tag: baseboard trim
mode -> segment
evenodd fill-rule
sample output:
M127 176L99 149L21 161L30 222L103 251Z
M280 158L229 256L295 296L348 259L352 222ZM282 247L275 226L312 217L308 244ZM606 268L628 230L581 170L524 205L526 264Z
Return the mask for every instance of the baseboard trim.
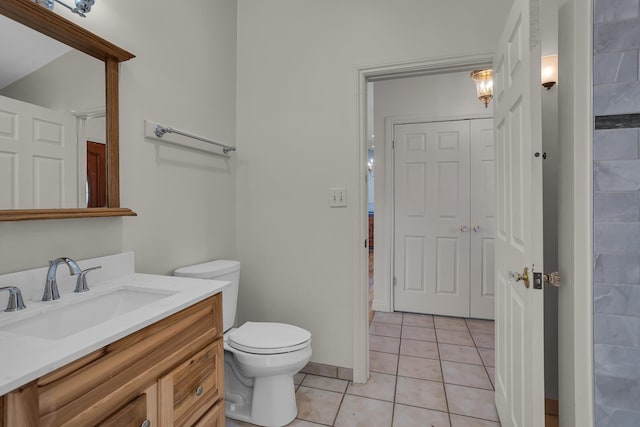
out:
M386 312L390 312L394 311L389 307L389 304L385 301L373 300L372 303L372 310L377 311Z
M340 367L331 365L323 364L313 362L309 362L300 372L303 373L326 377L331 378L335 378L344 380L353 381L353 369Z

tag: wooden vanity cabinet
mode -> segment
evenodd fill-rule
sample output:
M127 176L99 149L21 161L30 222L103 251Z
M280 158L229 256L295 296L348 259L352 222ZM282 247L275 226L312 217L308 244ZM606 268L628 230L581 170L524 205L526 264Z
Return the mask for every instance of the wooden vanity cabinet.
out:
M103 421L99 423L97 427L139 427L147 423L151 424L147 411L148 407L147 398L147 394L142 394L109 416Z
M102 348L53 372L19 388L0 398L0 426L43 427L65 426L74 427L98 426L102 427L123 426L164 427L181 426L224 427L224 407L222 317L221 294L218 294Z

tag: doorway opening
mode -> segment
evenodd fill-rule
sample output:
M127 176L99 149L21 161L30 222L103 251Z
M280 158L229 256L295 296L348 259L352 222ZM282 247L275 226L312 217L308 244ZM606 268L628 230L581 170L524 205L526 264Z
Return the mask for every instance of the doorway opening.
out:
M466 73L475 68L490 68L492 61L492 54L481 54L468 56L443 58L418 62L409 62L390 65L359 68L360 132L360 164L359 169L365 178L361 182L359 192L363 196L368 194L369 137L371 133L369 129L368 106L370 101L367 89L370 83L413 77L445 75L460 72ZM389 169L386 163L391 160L385 156L382 166L379 160L380 146L376 146L374 137L373 160L373 178L378 184L373 183L374 194L373 215L373 247L373 292L371 304L374 310L392 311L390 296L381 302L379 298L380 294L376 295L377 288L388 289L393 279L389 266L391 265L391 250L380 250L380 239L387 239L391 231L379 217L385 212L388 217L392 217L391 207L387 203L383 208L376 196L381 182L386 182L380 178L382 169ZM360 252L360 276L355 290L354 307L354 383L365 383L369 377L369 249ZM361 197L359 218L361 222L360 232L362 236L362 241L368 241L369 225L369 201L367 197ZM440 100L430 98L431 107L435 108L441 107ZM439 108L437 114L432 114L437 118L443 118L443 109ZM380 131L383 136L387 132L384 128ZM445 114L451 116L451 110ZM473 85L470 91L473 95Z
M370 307L375 311L402 311L484 318L492 318L492 306L470 312L469 274L470 246L480 250L483 261L474 261L473 268L485 271L491 270L490 238L493 232L493 195L485 189L493 187L493 142L491 114L476 98L473 83L469 77L469 68L465 70L445 70L409 76L379 76L367 82L367 167L374 170L367 177L369 240L375 242L370 248L368 268L369 284L372 289ZM420 228L428 227L440 221L449 229L447 237L438 231L437 254L425 245L424 233L409 232L413 239L401 241L397 232L402 214L411 221L421 220ZM461 307L439 310L435 307L419 309L420 305L415 299L420 293L402 295L404 281L412 281L410 288L424 292L425 280L438 280L439 295ZM477 295L493 295L491 289L482 289ZM439 265L423 265L425 260L440 261ZM437 271L442 274L429 278L424 274ZM476 216L470 216L470 205L473 201ZM488 275L480 286L494 281ZM414 277L404 277L404 270ZM432 299L439 309L443 305ZM405 302L399 304L398 296Z
M479 222L472 224L470 216L471 172L471 134L481 140L476 146L481 147L486 140L493 149L491 113L476 99L473 83L469 77L470 68L465 70L447 70L411 76L378 77L367 83L367 168L373 165L374 173L368 175L368 210L370 240L375 243L369 251L370 312L369 359L372 380L382 380L387 375L399 375L412 381L443 381L443 375L457 374L436 369L429 373L429 366L445 365L454 370L458 367L473 370L473 382L465 385L481 387L490 392L493 388L493 322L469 321L462 318L432 317L433 313L469 317L469 292L461 289L461 280L469 281L471 229L476 226L478 238L481 232L492 234L492 227ZM399 201L415 210L432 210L439 193L442 197L441 204L455 235L442 240L441 250L453 251L449 264L449 277L440 277L443 293L456 294L464 307L457 311L441 312L432 307L421 309L405 305L412 301L423 307L425 301L417 301L414 295L409 295L401 306L396 290L401 287L397 280L412 280L397 275L398 265L406 265L407 259L399 260L400 245L396 239ZM412 177L421 183L434 182L441 178L443 186L433 187L434 197L426 195L424 186L399 180ZM415 249L421 255L409 254L407 260L426 259L424 239L415 238ZM411 149L402 161L410 166L398 174L399 147L404 144ZM413 270L421 277L413 279L420 289L425 285L422 272L435 269L422 263ZM468 266L456 265L464 251ZM459 205L460 192L466 193L466 204ZM437 165L437 155L443 155L440 171ZM480 199L493 207L494 203L488 197ZM418 192L413 195L403 191L410 187ZM429 158L418 160L419 151ZM496 414L488 413L481 416L490 419ZM492 158L478 158L479 164ZM466 268L466 279L459 274ZM491 314L479 317L493 318L491 305ZM483 129L489 131L482 140ZM440 150L428 151L439 146Z

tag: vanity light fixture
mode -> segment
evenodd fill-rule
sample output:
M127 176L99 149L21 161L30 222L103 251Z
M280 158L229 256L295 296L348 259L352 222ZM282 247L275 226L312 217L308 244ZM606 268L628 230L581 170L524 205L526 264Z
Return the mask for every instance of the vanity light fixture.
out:
M541 59L541 82L542 86L548 90L556 84L558 80L558 54L554 55L543 56Z
M82 17L86 17L86 13L90 12L92 7L95 3L95 0L74 0L75 7L69 5L60 0L35 0L35 2L39 4L43 4L47 9L53 10L56 2L68 9L73 13L77 14Z
M474 81L476 85L477 95L480 101L484 103L485 108L488 108L489 103L493 96L493 69L486 69L484 70L475 70L471 72L471 77Z

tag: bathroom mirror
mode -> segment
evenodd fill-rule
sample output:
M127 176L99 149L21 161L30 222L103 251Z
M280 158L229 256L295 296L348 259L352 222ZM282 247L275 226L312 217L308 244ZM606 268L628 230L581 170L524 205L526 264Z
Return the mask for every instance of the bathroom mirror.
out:
M12 48L31 62L25 67L27 76L16 74L9 77L9 73L17 70L17 61L7 61L11 54L4 52L0 62L0 116L0 221L136 215L130 209L120 208L119 197L118 78L119 63L131 59L133 55L30 0L0 0L0 25L3 31L11 26L26 26L21 36L12 38ZM40 49L33 48L34 43L45 45Z

